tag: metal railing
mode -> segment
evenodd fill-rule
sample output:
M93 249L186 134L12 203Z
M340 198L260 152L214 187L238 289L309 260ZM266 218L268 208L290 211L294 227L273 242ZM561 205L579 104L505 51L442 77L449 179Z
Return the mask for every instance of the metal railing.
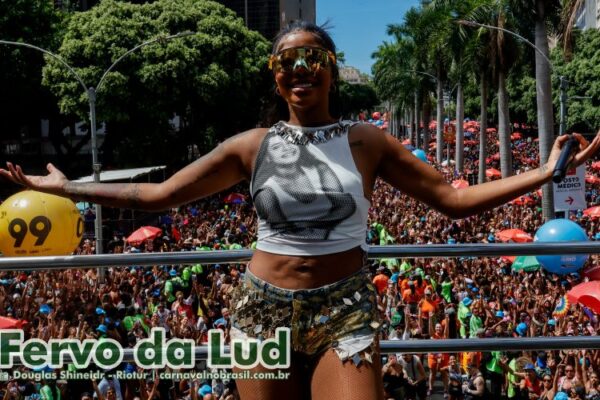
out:
M248 261L252 255L252 250L227 251L120 254L107 255L0 258L0 271L17 270L39 270L139 265L140 266L202 263L207 264L241 262ZM501 244L420 245L371 246L368 251L369 259L388 258L480 257L484 256L527 255L600 254L600 242L559 242L553 243ZM572 336L566 337L500 338L447 339L435 340L387 340L380 343L381 353L412 353L416 354L434 352L450 353L466 351L549 350L576 349L600 349L600 336ZM196 361L207 358L208 346L196 346L194 349ZM133 349L124 349L124 361L133 361Z
M228 250L226 251L207 251L152 253L93 255L83 256L53 256L0 258L0 271L11 270L29 270L82 268L139 265L137 266L191 264L202 263L206 264L248 262L252 256L253 250ZM368 259L391 258L424 258L447 257L453 258L468 257L497 256L583 254L600 254L600 241L598 242L570 242L511 244L411 245L371 246L368 251Z

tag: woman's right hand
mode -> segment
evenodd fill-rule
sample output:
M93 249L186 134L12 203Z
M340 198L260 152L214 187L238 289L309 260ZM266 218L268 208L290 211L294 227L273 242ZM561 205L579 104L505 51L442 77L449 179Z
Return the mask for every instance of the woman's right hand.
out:
M29 175L25 175L20 166L7 162L7 169L0 169L0 175L17 184L22 185L34 190L54 194L63 194L65 183L69 182L65 175L51 163L47 164L48 175L43 176Z

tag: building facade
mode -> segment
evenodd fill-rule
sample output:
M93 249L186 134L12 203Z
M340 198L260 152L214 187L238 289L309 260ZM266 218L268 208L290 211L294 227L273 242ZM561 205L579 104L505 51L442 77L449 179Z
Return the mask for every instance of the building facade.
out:
M297 20L306 20L314 23L316 20L316 0L217 0L222 4L236 12L239 17L243 18L249 28L258 31L269 40L272 40L280 29L290 22Z
M368 76L360 72L357 68L349 66L345 66L339 68L340 77L342 80L347 82L351 84L364 84L368 83Z
M576 26L581 29L600 29L600 0L585 0L582 6L577 14L576 22Z

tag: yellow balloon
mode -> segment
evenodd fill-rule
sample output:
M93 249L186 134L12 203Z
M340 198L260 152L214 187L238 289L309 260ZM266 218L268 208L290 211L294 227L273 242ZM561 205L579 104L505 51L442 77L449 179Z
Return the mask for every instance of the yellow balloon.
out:
M42 256L69 255L76 249L80 242L83 234L84 224L80 214L74 203L68 199L54 195L28 190L16 194L5 200L0 207L0 251L5 256Z

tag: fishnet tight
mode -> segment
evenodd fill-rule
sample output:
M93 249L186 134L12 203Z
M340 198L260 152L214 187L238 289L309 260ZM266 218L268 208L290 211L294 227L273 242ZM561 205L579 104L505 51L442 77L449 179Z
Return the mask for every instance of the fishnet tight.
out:
M378 354L373 354L373 365L363 362L358 368L349 361L342 363L334 350L329 350L314 362L307 361L305 357L296 354L292 356L291 368L284 371L291 373L290 378L286 380L236 380L237 386L242 400L273 400L277 399L294 400L378 400L383 399L383 391L381 375L381 367ZM251 370L264 372L269 370L261 366Z

